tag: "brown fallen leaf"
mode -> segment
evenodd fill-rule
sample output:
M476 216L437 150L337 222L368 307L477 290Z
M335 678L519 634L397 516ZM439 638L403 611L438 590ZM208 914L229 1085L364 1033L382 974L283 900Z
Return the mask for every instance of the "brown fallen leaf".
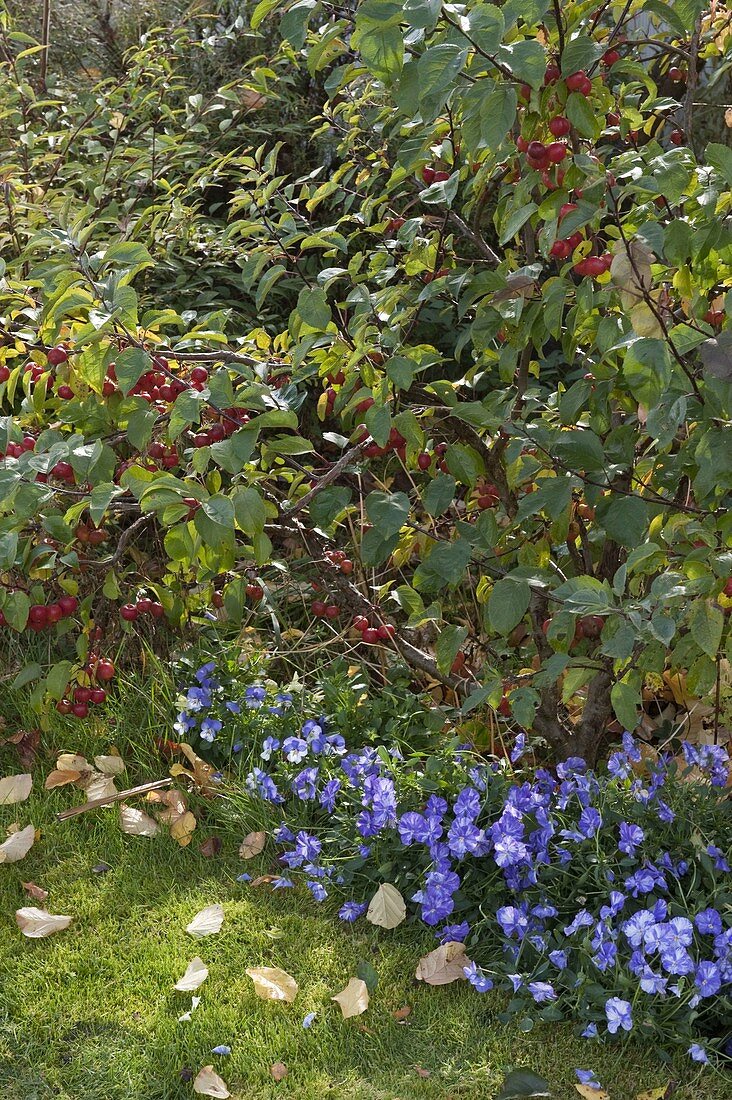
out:
M272 1076L276 1082L282 1081L288 1074L288 1068L283 1062L276 1062L269 1068Z
M215 836L210 837L199 846L199 850L204 857L209 858L214 858L220 853L222 846L222 842L220 838Z
M371 900L366 915L366 919L373 924L386 929L394 929L406 919L406 905L400 892L391 883L383 883L379 887Z
M418 1075L422 1078L429 1078L432 1072L418 1065L415 1065L415 1070Z
M199 1095L217 1098L217 1100L225 1100L231 1095L224 1081L214 1070L212 1064L202 1068L193 1081L193 1090Z
M17 862L24 858L35 842L35 827L31 824L21 830L17 829L11 833L5 841L0 844L0 864L6 863L8 864Z
M251 859L262 852L266 843L266 832L261 831L259 832L251 832L245 837L240 846L239 851L240 858L245 859Z
M25 907L15 911L16 922L22 934L28 938L44 938L67 928L71 924L73 917L69 916L51 914L35 907Z
M83 786L87 797L87 801L91 802L97 799L106 799L118 793L113 779L110 775L102 774L90 774L87 781Z
M368 1009L370 998L368 988L363 980L358 978L351 978L345 988L330 999L339 1004L344 1019L360 1015Z
M21 882L22 887L27 894L35 900L42 902L48 899L49 892L32 882Z
M32 787L32 776L28 773L12 775L0 779L0 805L6 805L13 804L25 801L29 797Z
M120 826L123 833L130 835L152 837L158 833L159 825L154 819L140 810L123 803L120 803Z
M669 1092L670 1082L665 1085L652 1089L641 1092L636 1096L635 1100L665 1100L670 1094Z
M250 884L251 887L255 887L263 885L268 885L275 881L277 876L271 875L261 875L252 880Z
M415 976L417 980L425 981L428 985L439 985L448 984L456 980L466 980L463 968L468 966L470 961L465 954L464 944L456 941L449 941L426 955L419 961Z
M186 775L196 785L203 794L211 794L216 792L219 786L218 782L214 777L218 774L216 769L207 763L195 753L191 746L181 743L178 750L185 756L191 765L191 770L187 769L180 764L173 764L170 770L171 776Z
M63 753L57 758L56 769L60 771L76 771L81 772L94 770L83 755L70 753Z
M262 999L280 1001L291 1003L295 1000L299 987L294 978L278 967L256 967L246 969L245 973L251 978L254 984L256 994Z
M405 1005L400 1008L392 1012L392 1015L395 1019L400 1021L405 1019L411 1014L412 1010L411 1006Z
M182 791L175 788L151 791L146 795L146 800L156 806L160 805L165 808L157 812L158 820L162 823L171 825L186 813L188 806L187 795Z
M107 775L114 776L120 776L125 770L125 763L119 754L114 753L109 755L102 755L94 757L94 764L99 771Z
M44 787L47 791L64 785L71 784L79 780L82 774L80 771L61 770L57 769L50 772L45 781Z
M40 729L18 730L13 734L0 739L0 744L11 744L15 746L22 766L27 769L31 767L37 756L40 745Z

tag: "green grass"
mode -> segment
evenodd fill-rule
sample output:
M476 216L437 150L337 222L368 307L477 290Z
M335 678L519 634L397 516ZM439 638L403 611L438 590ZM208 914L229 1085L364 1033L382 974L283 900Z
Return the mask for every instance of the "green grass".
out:
M110 716L117 728L59 722L45 736L30 800L16 807L0 807L0 834L10 822L34 823L41 835L22 863L0 867L0 1098L7 1100L173 1100L194 1095L181 1074L213 1062L237 1100L277 1097L359 1100L480 1100L495 1097L506 1068L526 1066L550 1080L556 1098L574 1097L574 1067L593 1067L614 1100L633 1100L639 1092L677 1080L676 1100L724 1100L730 1084L708 1072L700 1075L684 1057L668 1068L644 1045L606 1046L575 1038L572 1025L538 1026L527 1034L496 1019L505 1003L500 996L479 996L463 984L429 989L412 979L418 958L436 942L414 927L385 932L369 928L345 928L306 894L248 887L235 881L244 866L236 857L236 838L228 835L218 858L204 859L197 847L214 830L203 823L190 849L181 849L165 834L152 839L123 836L115 809L93 812L59 825L55 812L84 799L74 788L43 792L43 781L59 750L105 753L113 739L128 762L130 784L161 776L166 769L146 748L159 721L154 708L145 721L137 690ZM48 910L74 916L70 929L40 942L22 938L15 925L13 911L29 902L21 882L32 881L50 891ZM360 961L370 962L380 977L368 1012L345 1022L329 999L353 976ZM258 1000L244 969L258 965L280 966L295 977L301 988L292 1006ZM191 1005L191 996L172 989L196 953L210 966L210 976L198 992L203 1000L188 1023L176 1021ZM183 929L200 907L223 902L226 918L220 934L195 942ZM19 770L13 750L0 748L0 776ZM269 1068L277 1060L288 1065L288 1078L276 1085ZM212 1046L230 1044L231 1057L210 1055ZM268 869L263 857L246 865L254 874ZM304 1014L318 1011L311 1030L301 1028ZM392 1014L406 1004L413 1010L402 1023ZM112 869L100 876L91 869L101 861ZM257 823L242 820L240 837Z

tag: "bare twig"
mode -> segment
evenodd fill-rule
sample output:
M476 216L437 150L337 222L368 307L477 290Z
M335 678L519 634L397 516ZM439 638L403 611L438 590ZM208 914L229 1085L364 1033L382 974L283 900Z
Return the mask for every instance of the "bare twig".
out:
M114 794L106 797L89 801L81 806L77 806L61 812L56 815L57 821L62 822L91 810L119 802L131 797L136 796L171 785L174 779L169 777L164 779L149 782Z

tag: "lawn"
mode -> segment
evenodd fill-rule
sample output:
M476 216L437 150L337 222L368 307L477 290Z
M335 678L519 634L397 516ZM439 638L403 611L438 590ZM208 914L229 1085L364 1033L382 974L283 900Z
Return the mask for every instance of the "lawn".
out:
M244 866L237 856L237 837L201 822L191 847L182 850L167 834L151 838L123 836L116 809L94 811L60 824L55 813L84 799L73 787L45 792L42 784L59 750L105 753L113 740L128 763L129 784L165 775L165 766L147 749L164 704L162 696L144 718L138 689L104 722L73 725L59 717L45 738L34 768L34 790L27 803L0 808L0 831L16 820L41 830L35 846L22 862L0 868L0 1095L3 1100L170 1100L193 1096L190 1074L213 1062L236 1098L401 1098L490 1098L496 1095L507 1068L528 1067L548 1079L557 1098L572 1098L575 1067L593 1067L614 1100L633 1100L640 1093L676 1080L675 1100L720 1100L729 1095L729 1081L698 1070L684 1058L669 1068L643 1045L605 1046L575 1038L572 1025L537 1026L527 1034L498 1020L504 998L478 995L463 984L431 989L413 980L416 962L436 942L416 928L383 932L367 926L344 927L306 894L237 883ZM74 916L70 929L38 942L22 938L15 925L14 910L33 903L23 892L25 880L49 890L48 910ZM369 962L379 976L367 1013L347 1021L330 999L355 973L360 962ZM293 1005L258 1000L245 968L260 965L279 966L295 977L301 987ZM177 993L172 987L197 953L210 968L210 976L198 991L202 1001L187 1023L177 1019L191 1007L191 994ZM224 904L225 920L220 934L195 941L184 930L196 911L217 901ZM225 843L216 858L204 857L199 843L218 831ZM14 749L0 749L0 775L20 770ZM284 1062L289 1074L277 1084L269 1071L274 1062ZM245 866L255 874L269 869L263 856ZM229 1057L209 1053L220 1043L232 1047ZM258 822L242 820L239 839ZM318 1013L310 1029L303 1028L304 1015ZM393 1015L406 1005L412 1010L404 1020ZM102 862L110 867L104 874L93 869Z

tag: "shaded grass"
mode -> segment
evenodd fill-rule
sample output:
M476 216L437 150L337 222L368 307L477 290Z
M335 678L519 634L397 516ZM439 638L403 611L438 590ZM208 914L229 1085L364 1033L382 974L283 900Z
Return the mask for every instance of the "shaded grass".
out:
M31 822L42 832L24 861L0 869L0 1098L8 1100L172 1100L193 1095L185 1076L212 1061L238 1100L277 1097L412 1100L488 1100L496 1095L506 1068L529 1067L550 1081L556 1097L574 1097L575 1066L593 1067L614 1100L633 1100L640 1091L678 1080L677 1100L721 1100L729 1095L729 1081L698 1071L685 1059L665 1067L649 1048L636 1044L608 1046L577 1039L572 1025L541 1025L526 1033L497 1019L506 1002L501 996L479 996L462 984L432 990L413 980L417 958L436 943L418 926L385 932L368 927L344 928L306 893L248 887L235 879L245 866L236 858L236 839L227 835L221 855L206 860L197 847L213 830L202 824L191 848L183 850L165 834L152 839L123 836L115 809L93 812L59 825L55 812L84 799L73 787L44 793L41 785L59 750L105 753L113 739L128 762L130 784L165 774L165 767L151 750L153 733L160 733L166 694L158 681L153 699L137 684L129 684L103 721L73 724L58 718L44 740L31 799L20 806L0 808L0 827ZM44 941L24 940L15 926L13 911L29 901L21 882L32 881L50 891L49 911L74 915L70 929ZM362 960L371 963L380 977L367 1014L345 1022L329 998L346 984ZM257 965L280 966L295 977L301 989L293 1006L259 1001L244 969ZM177 1020L191 1005L191 995L174 992L173 985L197 953L211 969L190 1023ZM199 909L214 902L223 902L226 916L221 934L198 941L186 936L185 926ZM0 749L0 775L19 770L11 749ZM269 1070L276 1060L289 1066L288 1078L276 1085ZM270 869L262 856L246 865L253 875ZM211 1055L212 1046L230 1044L231 1058ZM303 1015L317 1011L311 1030L302 1029ZM400 1022L392 1014L406 1004L413 1010ZM97 875L91 869L102 860L112 869ZM243 820L240 836L257 823Z

